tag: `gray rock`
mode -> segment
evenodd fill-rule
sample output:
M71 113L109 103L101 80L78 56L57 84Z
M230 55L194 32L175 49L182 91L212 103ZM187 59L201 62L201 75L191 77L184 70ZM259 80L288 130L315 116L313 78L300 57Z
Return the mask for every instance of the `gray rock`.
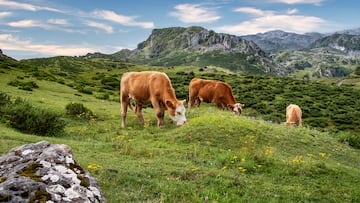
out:
M85 170L74 160L73 155L69 146L61 144L52 144L45 141L32 144L28 144L12 149L6 154L0 157L0 200L11 202L71 202L106 202L105 198L98 184L98 181Z

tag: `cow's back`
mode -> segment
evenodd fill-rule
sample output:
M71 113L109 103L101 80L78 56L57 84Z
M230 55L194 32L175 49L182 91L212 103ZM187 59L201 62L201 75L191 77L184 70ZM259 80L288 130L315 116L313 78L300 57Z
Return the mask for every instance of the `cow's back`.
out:
M230 101L231 103L235 102L232 91L231 87L226 83L221 81L213 80L208 80L196 78L195 78L191 80L190 85L190 91L197 92L193 94L196 95L204 101L209 103L214 101L214 99L219 100L220 100L226 97L226 100Z
M220 97L221 96L224 96L233 97L233 95L231 87L226 83L220 81L216 83L215 88L215 93L218 93Z
M197 78L193 78L190 83L190 87L189 91L194 93L192 94L195 95L200 98L205 102L211 102L212 99L214 95L216 82L211 80L206 80Z
M293 124L298 122L299 124L300 125L301 125L302 113L302 112L299 106L294 104L290 104L286 109L286 115L287 121L285 121L289 124Z
M172 88L168 78L166 74L160 72L150 71L146 71L142 72L128 72L123 74L121 81L121 94L129 95L132 98L139 101L149 101L151 96L155 96L160 97L165 87Z

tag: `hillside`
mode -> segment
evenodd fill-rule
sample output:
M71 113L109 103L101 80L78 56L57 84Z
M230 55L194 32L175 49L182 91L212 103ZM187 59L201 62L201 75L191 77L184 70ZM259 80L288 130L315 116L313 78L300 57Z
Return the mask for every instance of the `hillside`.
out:
M360 68L360 57L350 57L345 53L341 50L329 47L319 47L321 48L316 48L304 50L285 50L276 52L271 54L275 62L280 64L285 67L290 72L289 76L294 76L298 78L307 80L311 79L326 78L345 78L358 80L359 74L355 71Z
M163 68L158 66L153 66L137 65L125 62L117 62L112 60L100 58L94 58L86 59L75 57L53 57L51 58L26 60L10 62L16 64L3 70L4 73L20 66L24 72L20 78L12 81L7 81L20 88L26 88L27 82L31 82L28 78L33 77L39 80L45 80L59 83L75 89L80 93L84 93L92 95L96 98L114 101L119 101L119 82L121 74L126 71L147 70L165 70L169 75L173 82L173 86L177 92L180 99L188 99L188 84L193 77L197 77L222 80L228 82L234 89L235 98L246 105L248 115L259 117L279 123L285 120L284 110L289 103L296 103L302 106L304 113L304 121L307 125L318 128L323 128L329 130L348 130L356 132L360 132L360 117L357 110L360 110L360 104L352 101L360 100L360 93L356 88L360 81L355 79L348 79L350 83L343 81L340 87L338 81L319 83L315 81L305 80L312 75L302 75L304 80L300 80L289 78L233 73L227 70L214 67L202 67L184 66Z
M86 66L92 63L117 64L111 60L95 59L73 62L69 59L67 68L40 67L36 69L24 61L18 62L11 66L2 66L0 77L0 89L14 100L18 97L25 99L33 106L52 112L57 112L66 124L63 133L50 136L40 136L23 133L10 127L10 121L2 118L0 125L0 154L4 153L16 146L46 140L52 143L66 144L70 146L77 162L97 178L108 202L281 202L359 202L360 193L358 189L359 171L359 150L348 145L349 139L339 139L343 136L358 136L358 131L352 132L349 126L356 129L360 123L342 123L343 130L321 132L310 126L317 121L322 124L336 111L337 119L346 122L357 119L359 95L349 87L339 88L285 78L275 78L266 76L231 74L209 67L204 71L196 70L185 67L166 68L134 65L123 63L122 68L98 68L90 69ZM128 129L120 128L121 117L119 109L118 94L114 84L105 84L105 78L119 77L124 71L149 69L159 70L169 73L179 98L186 98L186 83L194 76L220 79L230 82L235 89L237 99L246 103L243 115L235 116L227 111L220 111L210 104L202 104L200 108L187 111L188 124L181 127L175 127L166 114L165 128L156 128L156 121L153 109L144 108L145 127L141 127L134 113L128 112ZM297 97L303 99L304 116L311 116L304 119L305 128L291 127L263 120L274 118L284 121L284 105ZM97 116L89 118L78 116L73 117L65 113L65 107L70 103L81 103ZM31 81L39 86L29 91L8 84L16 80L25 83ZM337 99L329 98L333 102L323 103L329 95L334 95ZM59 58L51 58L47 63L52 66ZM98 98L99 94L109 94L110 98ZM353 119L343 119L350 115L345 113L355 113ZM72 65L81 69L72 70ZM276 111L279 115L271 114L271 111ZM300 96L300 92L309 94ZM79 84L83 89L76 89ZM24 63L29 66L24 68Z

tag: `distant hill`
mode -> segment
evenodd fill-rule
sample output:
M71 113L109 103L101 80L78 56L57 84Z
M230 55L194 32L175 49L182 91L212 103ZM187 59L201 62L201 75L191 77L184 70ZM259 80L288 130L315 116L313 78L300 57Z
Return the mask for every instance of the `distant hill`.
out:
M243 38L254 42L263 50L269 52L276 52L282 50L300 50L318 48L333 48L342 51L346 54L354 55L360 48L360 28L340 31L333 33L327 34L323 34L315 32L302 34L293 33L285 32L280 30L276 30L258 34L241 36Z
M360 28L355 28L357 29L350 29L341 31L337 31L336 33L341 34L356 35L360 35Z
M267 32L251 35L241 36L243 39L250 40L254 42L265 51L274 51L290 49L294 50L298 50L302 49L307 48L314 42L319 39L320 39L326 35L314 32L312 33L299 34L286 32L279 30L275 30Z
M358 29L346 30L337 32L332 34L308 33L302 34L290 33L278 30L252 35L242 36L242 38L253 41L260 46L262 50L269 52L274 61L284 68L282 69L288 71L289 75L295 74L305 78L338 77L345 77L351 74L358 68L360 59L360 28Z
M312 48L328 47L342 51L342 52L351 56L360 56L360 35L357 35L345 34L336 33L331 35L317 40L309 46Z
M221 67L239 72L281 75L285 74L285 71L272 61L262 49L256 43L244 39L238 36L220 33L217 33L211 30L207 30L201 27L194 26L186 28L182 27L174 27L159 29L154 29L149 37L144 41L138 44L137 48L133 50L122 50L110 55L103 55L103 57L111 58L117 60L127 61L139 63L144 63L152 65L168 66L189 65L193 65L202 67L211 65Z

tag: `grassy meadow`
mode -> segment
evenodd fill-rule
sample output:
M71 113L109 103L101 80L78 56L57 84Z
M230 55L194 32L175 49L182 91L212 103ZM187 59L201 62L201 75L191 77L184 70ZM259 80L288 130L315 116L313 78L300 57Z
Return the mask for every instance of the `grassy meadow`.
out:
M63 71L60 66L54 70L53 66L33 68L34 64L30 67L20 68L15 65L0 69L0 91L10 95L12 100L21 97L36 107L58 113L66 125L63 132L52 136L42 136L24 133L19 130L10 127L6 119L2 119L0 125L0 154L5 153L13 147L42 140L69 145L78 163L97 178L108 202L295 202L360 202L360 150L339 139L340 135L347 134L358 139L359 133L356 123L348 122L341 125L324 116L319 103L312 104L318 108L318 120L330 120L325 127L311 125L312 117L307 114L313 106L305 106L304 128L285 126L280 123L285 121L284 109L280 110L289 100L285 98L288 93L279 79L253 76L229 74L220 69L200 71L185 67L163 68L155 68L169 74L179 99L186 98L188 81L194 76L199 76L227 80L234 87L243 84L244 88L235 91L237 99L246 104L243 115L235 116L227 111L220 111L210 104L202 104L200 108L188 110L186 115L189 123L177 128L165 114L165 127L157 129L155 114L151 108L144 109L145 126L141 127L134 113L129 110L127 120L128 128L122 130L118 89L115 85L123 72L131 70L145 70L153 67L139 66L127 66L117 67L114 61L116 67L112 69L106 68L92 67L71 72L72 68ZM73 102L84 104L95 115L89 119L67 115L64 107ZM28 91L8 84L14 80L35 82L38 87ZM330 89L330 92L338 93L337 98L352 93L351 89ZM342 104L357 109L356 93L352 102ZM251 87L253 100L258 96L263 101L261 105L249 99ZM272 86L268 87L263 85L264 81L273 81ZM299 102L311 101L310 95ZM297 83L297 81L284 79L286 83ZM277 101L276 105L270 105L270 99ZM274 97L267 91L277 91ZM324 93L321 98L326 99L328 95ZM309 92L313 87L307 84ZM260 84L263 88L255 85Z

